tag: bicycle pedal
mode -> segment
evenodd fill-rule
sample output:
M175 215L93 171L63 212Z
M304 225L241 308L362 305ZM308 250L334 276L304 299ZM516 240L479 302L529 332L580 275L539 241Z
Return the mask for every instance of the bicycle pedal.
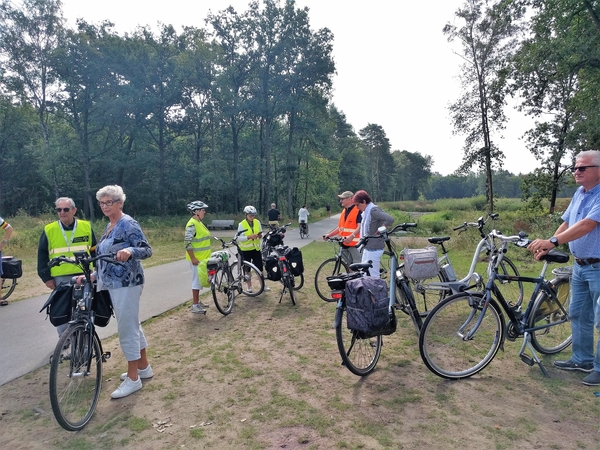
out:
M535 363L534 359L524 353L521 353L519 356L523 362L530 366L533 366Z
M102 355L102 361L105 362L109 359L110 359L111 355L111 352L104 352Z

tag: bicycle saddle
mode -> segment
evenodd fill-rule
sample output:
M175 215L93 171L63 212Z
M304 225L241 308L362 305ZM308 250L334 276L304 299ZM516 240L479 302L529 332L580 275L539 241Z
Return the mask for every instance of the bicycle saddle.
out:
M445 236L441 237L432 237L428 238L428 241L433 244L439 244L446 241L450 240L450 237L448 236Z

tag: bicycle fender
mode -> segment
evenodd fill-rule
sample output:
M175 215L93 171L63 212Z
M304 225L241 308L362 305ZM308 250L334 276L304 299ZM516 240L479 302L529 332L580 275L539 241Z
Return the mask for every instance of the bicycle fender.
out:
M336 328L341 325L341 319L343 315L344 314L337 314L336 312L334 320L334 328ZM337 309L340 309L341 307L342 306L338 306Z

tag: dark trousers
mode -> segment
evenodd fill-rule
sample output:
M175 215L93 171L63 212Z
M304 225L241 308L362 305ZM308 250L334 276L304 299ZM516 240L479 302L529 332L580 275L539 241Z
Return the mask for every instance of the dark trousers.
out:
M242 257L244 261L247 261L255 265L262 274L263 268L263 263L260 251L258 250L251 250L249 251L242 251Z

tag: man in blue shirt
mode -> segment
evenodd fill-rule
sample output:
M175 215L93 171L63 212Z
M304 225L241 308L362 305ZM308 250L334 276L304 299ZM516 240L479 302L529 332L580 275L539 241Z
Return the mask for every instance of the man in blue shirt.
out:
M572 329L572 358L566 361L555 361L554 366L562 370L580 371L589 373L582 381L584 385L595 386L600 385L600 338L596 344L596 352L594 357L594 325L600 332L600 226L600 152L593 150L581 152L577 155L576 162L572 169L576 183L580 185L566 211L562 216L563 222L549 240L534 240L528 247L538 260L552 248L568 242L570 250L575 258L575 262L571 284L571 299L569 307L569 313Z

